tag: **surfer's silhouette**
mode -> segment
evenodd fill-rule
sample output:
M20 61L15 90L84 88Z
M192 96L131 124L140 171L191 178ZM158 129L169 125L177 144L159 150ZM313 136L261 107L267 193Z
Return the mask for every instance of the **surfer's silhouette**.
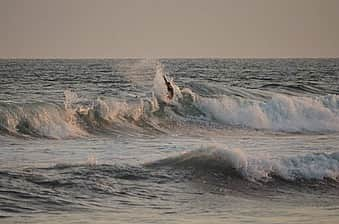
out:
M172 85L167 79L165 75L163 75L164 80L167 87L168 94L167 96L170 100L173 99L174 95L174 90Z

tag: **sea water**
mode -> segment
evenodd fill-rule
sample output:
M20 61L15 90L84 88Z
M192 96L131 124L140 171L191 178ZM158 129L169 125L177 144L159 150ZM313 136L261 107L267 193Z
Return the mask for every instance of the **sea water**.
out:
M339 59L144 59L28 60L0 60L0 223L339 223ZM170 98L163 76L168 78L174 92L174 97Z

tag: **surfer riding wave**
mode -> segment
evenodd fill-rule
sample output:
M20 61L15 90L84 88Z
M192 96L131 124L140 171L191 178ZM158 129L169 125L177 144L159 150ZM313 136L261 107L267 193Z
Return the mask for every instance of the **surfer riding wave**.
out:
M168 99L171 100L173 99L174 94L174 90L172 85L167 79L165 75L163 75L163 78L167 87L168 94L167 95Z

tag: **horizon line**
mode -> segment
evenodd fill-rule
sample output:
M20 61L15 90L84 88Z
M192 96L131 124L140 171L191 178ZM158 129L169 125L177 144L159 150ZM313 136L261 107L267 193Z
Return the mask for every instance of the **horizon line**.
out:
M288 56L284 57L222 57L216 56L206 57L202 57L198 56L200 57L0 57L0 60L85 60L98 59L102 60L115 59L144 59L148 60L167 59L339 59L339 56L332 57L326 56L302 57L296 56L298 57L292 57Z

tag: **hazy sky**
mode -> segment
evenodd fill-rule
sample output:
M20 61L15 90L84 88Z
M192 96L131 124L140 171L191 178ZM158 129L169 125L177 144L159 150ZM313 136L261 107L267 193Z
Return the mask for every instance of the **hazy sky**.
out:
M0 58L16 57L25 58L77 58L112 57L116 58L127 57L145 57L149 58L166 57L230 57L234 58L243 57L339 57L339 0L202 0L59 0L0 0Z

